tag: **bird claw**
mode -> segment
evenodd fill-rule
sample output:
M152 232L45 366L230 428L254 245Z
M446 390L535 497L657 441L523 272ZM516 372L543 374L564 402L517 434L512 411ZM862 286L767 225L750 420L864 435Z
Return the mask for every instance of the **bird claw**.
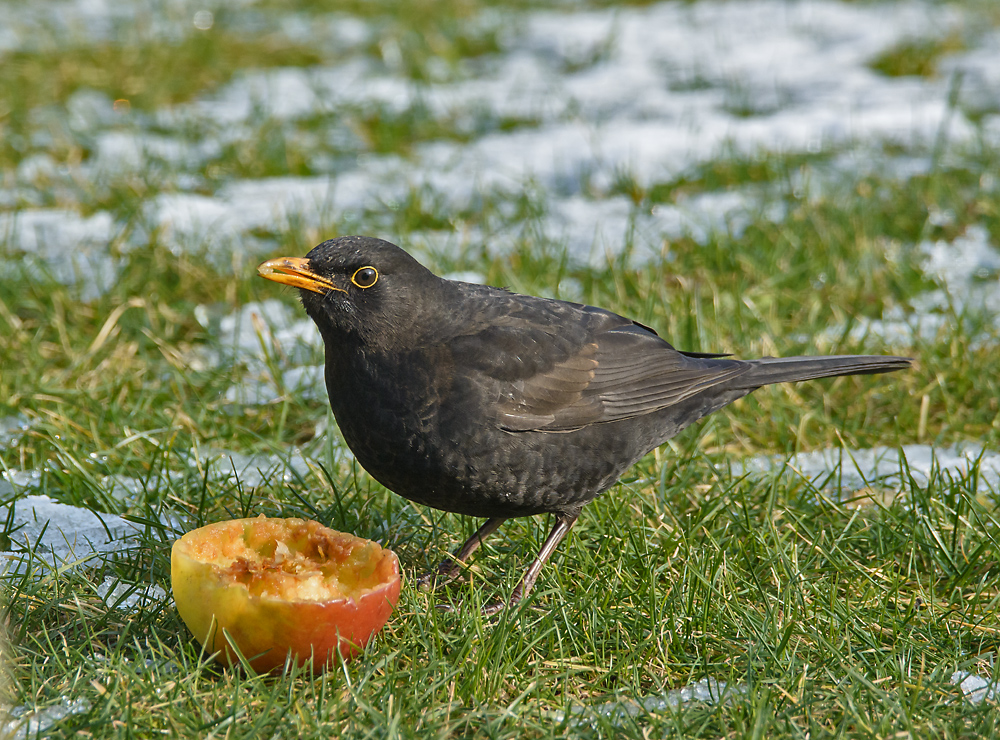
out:
M429 592L435 590L438 585L450 582L460 575L462 571L462 565L450 558L445 558L435 570L426 573L416 580L416 587L423 592Z
M415 580L415 585L418 590L425 593L432 592L436 587L436 574L432 573L427 573Z
M513 599L496 601L486 604L481 607L481 612L484 617L492 617L509 608L515 607L519 602ZM458 613L465 605L465 600L460 600L456 602L439 601L434 604L434 608L441 612L452 613Z
M515 605L513 602L497 601L482 606L481 613L484 617L492 617L509 608ZM439 602L435 604L435 608L442 612L454 613L459 611L464 605L465 601L460 601L456 603L451 603Z
M483 606L481 612L484 616L488 617L496 615L505 610L515 605L517 602L498 601Z

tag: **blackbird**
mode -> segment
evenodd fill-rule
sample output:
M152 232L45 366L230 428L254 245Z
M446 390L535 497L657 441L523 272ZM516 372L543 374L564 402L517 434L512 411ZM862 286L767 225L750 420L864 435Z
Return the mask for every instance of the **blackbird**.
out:
M504 289L438 278L398 246L372 237L346 236L320 243L303 258L274 258L258 266L260 276L300 289L302 305L319 329L325 344L325 377L330 403L343 437L361 465L380 483L407 499L443 510L487 519L477 532L437 569L438 576L454 577L462 564L506 519L552 512L555 525L509 600L486 608L490 612L518 602L529 592L544 564L580 515L582 507L614 484L633 463L689 425L764 385L842 375L882 373L910 367L910 358L855 355L738 360L722 355L678 351L647 327L605 309L513 293Z

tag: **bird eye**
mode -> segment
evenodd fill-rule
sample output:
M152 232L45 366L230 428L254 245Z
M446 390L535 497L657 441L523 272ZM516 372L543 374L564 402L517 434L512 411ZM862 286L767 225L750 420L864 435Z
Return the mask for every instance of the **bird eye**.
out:
M368 266L357 269L352 276L351 280L353 284L360 288L365 289L374 285L378 279L378 272L374 267Z

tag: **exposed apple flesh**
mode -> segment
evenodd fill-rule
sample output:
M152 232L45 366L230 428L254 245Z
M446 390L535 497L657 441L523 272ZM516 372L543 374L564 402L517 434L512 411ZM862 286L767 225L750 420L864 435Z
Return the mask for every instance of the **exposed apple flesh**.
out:
M326 667L339 651L346 659L356 654L385 623L399 598L401 584L397 556L373 542L329 529L315 521L260 517L215 523L187 533L172 546L171 567L172 587L179 614L200 642L222 662L230 665L238 660L225 633L259 673L283 666L290 650L299 666L311 660L316 668Z

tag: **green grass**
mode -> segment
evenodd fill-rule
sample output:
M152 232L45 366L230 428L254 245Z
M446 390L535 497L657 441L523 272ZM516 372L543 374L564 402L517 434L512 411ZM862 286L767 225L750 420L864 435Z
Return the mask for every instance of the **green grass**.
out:
M1000 165L1000 151L949 151L929 173L901 182L876 174L812 200L793 191L792 176L828 165L832 154L720 158L675 180L641 187L624 172L613 187L640 211L704 192L750 186L786 206L786 219L756 219L739 238L722 233L701 244L685 238L663 245L667 257L634 270L626 254L599 267L579 267L535 229L549 196L534 185L515 195L485 192L464 212L450 210L424 190L317 227L274 227L272 256L303 254L320 239L360 230L408 236L428 229L517 233L515 250L499 258L478 242L461 257L420 255L438 273L469 269L520 292L554 295L567 278L580 287L581 300L633 316L681 348L741 355L907 351L918 361L911 372L763 389L698 425L650 455L586 510L523 608L485 620L476 607L510 592L549 530L546 516L508 522L473 561L465 579L427 595L409 585L474 530L476 522L408 504L338 458L337 438L316 433L330 421L325 404L289 392L262 406L231 405L223 395L247 368L203 362L218 338L195 318L198 305L222 316L253 300L277 298L301 313L293 292L255 278L251 267L237 274L215 269L197 254L175 254L157 239L117 253L125 266L111 292L85 304L68 288L33 273L0 282L0 415L24 414L32 427L16 444L0 449L2 468L45 471L39 493L148 524L131 549L43 578L4 575L8 705L43 708L78 699L89 707L47 730L54 736L177 737L996 737L997 702L969 703L950 679L957 669L992 677L1000 639L998 517L995 498L977 493L974 480L906 481L899 491L837 491L833 480L817 489L792 477L734 476L727 460L826 448L970 441L1000 448L1000 378L994 371L998 329L956 316L937 338L899 349L824 337L829 328L904 307L930 288L914 245L924 239L952 239L979 223L1000 243L1000 195L980 183ZM220 668L203 655L167 597L126 613L98 595L105 578L169 589L170 514L186 526L257 513L303 517L384 542L399 553L406 577L400 604L386 628L363 655L320 676L294 670L268 678ZM299 48L282 39L233 35L220 13L212 65L203 65L203 36L171 48L128 44L19 53L3 82L0 157L6 167L25 155L37 107L62 105L81 86L132 97L135 110L150 110L213 89L245 66L310 64L337 50ZM325 138L330 121L265 122L197 171L207 194L234 178L316 173L317 152L335 158L380 151L405 157L419 141L470 137L536 122L483 120L470 129L415 108L402 112L339 110L358 142L340 149ZM461 77L464 64L496 49L497 29L470 24L482 5L472 2L323 4L300 1L304 14L344 8L383 24L398 46L399 73L421 81L441 72ZM306 476L249 487L190 465L192 449L287 455L294 445L304 449L313 467ZM43 192L45 203L109 209L127 221L166 186L155 173L139 173L101 188ZM709 677L744 689L720 704L693 703L625 718L594 711L610 702L633 703ZM57 137L48 152L61 161L89 157L85 142ZM112 496L106 475L131 476L145 485L134 497ZM142 90L126 89L135 69L151 70ZM944 225L930 223L932 211L955 214ZM363 53L390 64L374 46Z
M152 529L135 550L58 578L9 582L8 629L15 646L13 703L46 706L63 696L88 698L91 708L59 726L102 736L172 734L364 735L377 726L389 734L520 736L582 735L758 736L988 735L997 718L992 704L969 705L949 681L955 669L991 674L999 627L996 511L963 481L909 487L887 506L853 507L792 480L734 479L709 464L734 454L915 442L921 397L929 396L928 441L983 439L996 448L998 383L988 368L995 344L975 347L960 329L918 349L914 372L763 390L680 436L592 505L554 559L527 608L488 621L474 607L510 590L547 530L544 516L510 523L474 562L471 580L429 596L407 587L390 624L364 656L319 678L296 673L261 679L207 665L169 600L126 615L104 603L93 588L108 574L169 589L169 532ZM183 512L192 524L251 513L309 516L363 536L378 536L399 552L409 583L470 532L474 522L411 507L355 470L329 467L322 445L314 451L317 467L306 480L247 489L205 480L196 472L167 481L161 471L184 470L191 446L280 453L292 444L309 444L324 407L292 396L234 412L220 398L240 369L192 370L191 357L211 339L193 316L197 303L230 305L277 296L294 305L294 296L248 275L218 275L194 257L176 257L155 245L132 255L114 292L90 304L75 303L64 287L38 282L0 285L0 301L1 413L26 412L34 425L19 445L2 453L6 467L49 470L44 490L64 501L157 521L165 510ZM989 204L966 186L975 173L939 172L906 188L870 181L883 198L804 203L782 224L757 223L737 244L722 236L703 246L674 244L675 261L633 271L616 264L597 270L568 267L557 248L526 240L508 258L470 257L459 264L437 257L436 270L477 269L494 282L528 292L550 291L564 276L578 279L587 302L610 307L650 324L679 346L745 354L860 350L857 346L818 347L799 341L850 315L878 316L886 303L903 303L926 287L911 258L887 260L884 239L904 253L931 202L982 218ZM748 687L722 706L692 705L612 724L606 716L572 713L578 706L661 693L707 676ZM147 494L126 505L106 497L98 479L109 472L148 480ZM416 203L393 211L401 233L426 223L425 208ZM280 251L301 253L308 247L291 234ZM434 609L439 600L464 602L454 614ZM801 276L828 274L819 290Z
M937 64L942 56L965 49L965 43L959 34L953 33L945 37L929 39L912 39L904 41L880 54L870 62L870 68L887 76L919 76L930 77L938 75Z
M142 26L125 30L117 43L67 43L62 40L35 40L42 50L0 53L4 75L0 76L0 167L13 167L32 149L32 138L39 133L39 111L61 107L79 90L95 90L116 101L115 110L122 114L128 111L149 112L211 94L241 70L286 67L305 67L344 59L346 51L330 45L295 42L281 33L256 30L273 28L270 23L251 23L252 33L236 14L222 10L209 30L188 33L177 39L158 39ZM414 3L338 3L326 10L361 13L378 31L378 38L364 54L390 72L420 81L462 77L461 63L499 51L497 24L469 24L480 9L476 4L439 0ZM348 116L361 136L374 141L376 151L389 151L389 143L403 136L409 139L440 136L442 127L417 108L400 116L380 111L358 111ZM60 162L77 163L91 155L86 144L51 122L54 117L41 118L52 141L46 151ZM303 165L292 156L284 171L304 175ZM498 129L521 124L516 121L496 122ZM243 167L235 175L262 176ZM478 122L475 130L464 135L480 132L490 122Z
M76 92L83 89L98 91L117 101L116 110L150 111L189 100L215 89L230 79L237 70L249 68L314 65L325 59L318 52L292 43L280 36L247 37L223 30L211 30L186 36L178 42L137 38L125 44L83 45L46 53L22 51L0 55L5 72L0 83L0 100L6 104L0 111L0 163L5 167L18 162L29 150L32 134L38 126L32 112L63 104ZM59 161L74 162L86 157L88 151L64 132L54 131L55 145L51 151Z

